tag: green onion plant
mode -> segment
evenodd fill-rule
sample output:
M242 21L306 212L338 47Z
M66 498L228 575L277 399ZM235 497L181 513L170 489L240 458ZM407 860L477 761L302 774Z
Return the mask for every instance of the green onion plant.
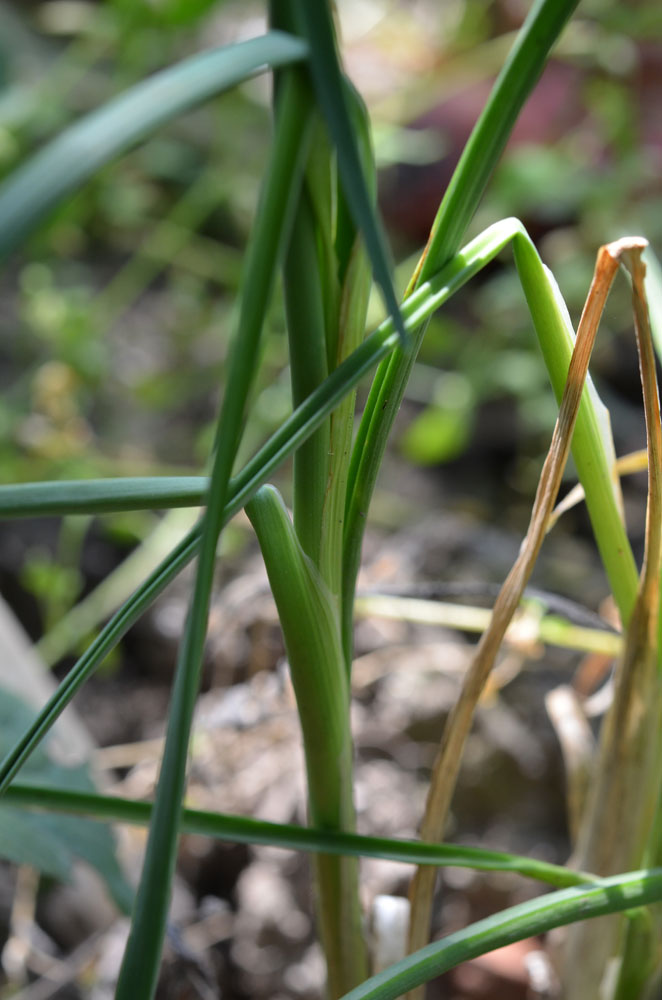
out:
M0 790L15 807L69 811L121 822L150 824L147 848L116 992L119 1000L154 997L180 832L191 830L224 839L313 851L317 927L327 961L329 997L386 999L419 990L426 981L466 959L552 928L584 921L566 932L564 980L568 997L604 998L604 972L617 959L621 973L611 980L612 998L646 998L661 972L657 943L662 877L659 737L662 700L657 635L660 566L659 421L642 264L629 262L649 432L650 489L646 559L640 577L626 533L608 414L584 371L567 379L576 338L561 293L520 221L498 221L462 247L465 234L510 134L578 0L535 0L453 174L402 302L395 295L390 257L376 205L376 175L369 117L362 99L344 72L331 0L269 0L269 29L261 37L202 53L155 75L63 131L0 186L0 253L6 258L67 197L102 167L170 119L261 72L273 73L273 135L232 318L232 337L213 445L201 476L30 483L0 487L0 513L4 518L201 506L202 515L191 531L119 607L0 766ZM574 865L560 867L485 850L358 836L355 825L350 697L355 593L364 529L385 447L431 315L506 247L510 247L555 396L574 390L572 418L558 422L558 477L570 446L605 572L623 623L624 647ZM183 809L191 723L198 690L219 534L243 507L256 531L279 615L301 724L310 826L305 829ZM167 585L191 561L196 571L172 691L158 787L152 804L21 784L21 769L69 701ZM556 890L427 945L431 875L441 864L520 872ZM412 954L372 978L360 901L358 859L362 856L397 858L421 866L412 888ZM289 348L292 414L244 465L236 461L250 410L265 318L278 283L282 283ZM445 734L423 829L429 842L441 837L459 760L443 755L453 734ZM292 455L292 515L268 478ZM372 282L377 285L389 318L365 336ZM535 560L556 493L543 476L546 507L537 509ZM525 581L519 582L475 694L480 690ZM373 379L361 417L355 412L357 386L369 376ZM588 918L610 919L611 935L600 943ZM613 810L627 789L629 807L612 830ZM476 698L462 703L465 736ZM656 294L650 312L659 317L662 298Z

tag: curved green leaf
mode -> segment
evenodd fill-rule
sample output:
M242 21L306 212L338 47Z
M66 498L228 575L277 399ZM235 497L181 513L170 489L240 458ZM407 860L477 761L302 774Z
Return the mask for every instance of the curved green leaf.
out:
M634 872L596 881L588 886L561 890L504 910L427 946L388 968L345 995L341 1000L393 1000L464 962L517 941L578 921L627 910L662 900L662 868Z
M12 251L58 202L81 185L102 166L172 118L211 97L266 69L303 60L309 51L304 41L280 32L269 32L263 36L197 55L163 71L140 83L70 127L11 175L0 187L0 258Z
M353 799L353 749L349 719L350 695L340 639L339 618L336 601L313 560L305 553L278 490L268 485L261 488L245 509L258 538L283 632L302 731L306 765L309 811L312 822L328 830L352 831L356 826ZM362 921L358 891L358 868L355 859L321 854L315 860L320 936L327 961L329 994L335 997L365 979L368 970L366 950L360 946ZM346 948L347 939L353 941L353 947Z

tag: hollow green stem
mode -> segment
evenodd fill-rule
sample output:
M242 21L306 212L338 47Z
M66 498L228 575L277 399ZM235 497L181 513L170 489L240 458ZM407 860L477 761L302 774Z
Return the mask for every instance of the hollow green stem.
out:
M353 803L352 742L349 721L349 688L342 654L336 601L312 560L303 551L278 491L268 486L261 489L245 508L259 541L283 631L302 730L307 776L309 808L312 823L328 830L353 830L355 819ZM327 959L329 994L336 998L366 978L367 960L363 944L358 889L358 870L355 860L321 854L316 860L316 887L321 939Z
M297 210L284 269L284 284L286 304L293 405L296 406L320 385L328 373L324 305L317 246L315 218L305 186ZM298 537L305 552L317 564L319 559L320 527L327 477L329 445L329 422L325 420L294 455L294 522Z

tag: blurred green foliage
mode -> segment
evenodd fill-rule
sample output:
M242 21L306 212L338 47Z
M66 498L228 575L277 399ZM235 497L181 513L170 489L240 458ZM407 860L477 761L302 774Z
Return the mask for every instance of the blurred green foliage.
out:
M3 803L0 807L0 856L19 865L28 865L40 872L66 883L72 880L74 862L81 859L96 869L121 912L130 913L134 893L117 860L115 837L109 826L85 818L53 814L33 813ZM97 791L87 763L65 766L57 762L47 745L38 748L24 769L25 780L29 783L85 792ZM9 690L3 688L0 709L0 751L5 755L33 720L36 711Z

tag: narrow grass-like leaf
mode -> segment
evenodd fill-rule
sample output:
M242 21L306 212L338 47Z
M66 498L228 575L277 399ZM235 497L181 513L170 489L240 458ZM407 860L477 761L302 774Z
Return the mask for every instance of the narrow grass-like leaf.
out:
M440 845L350 833L264 821L252 818L186 808L182 811L181 830L229 842L253 844L320 853L379 858L407 863L449 867L460 867L483 871L499 871L515 873L559 888L591 882L594 876L532 858L447 843ZM6 801L17 807L67 812L85 815L98 819L135 825L148 825L152 812L151 803L39 785L31 783L12 783L6 794Z
M65 131L8 178L0 188L0 258L15 249L57 203L80 186L102 166L172 118L214 95L219 93L266 69L304 60L309 52L304 41L280 32L271 32L263 36L223 48L202 53L157 74L135 86L99 110L88 115Z
M179 835L179 819L186 777L186 766L191 725L199 685L218 538L222 527L232 467L239 443L247 398L256 368L255 363L264 317L285 250L299 193L305 158L310 101L299 77L293 73L286 77L277 117L275 139L246 258L246 267L240 289L240 306L217 430L210 483L203 520L195 583L176 670L163 757L141 879L116 993L117 1000L152 997L156 988Z
M536 0L531 8L467 143L438 210L424 256L416 277L416 285L444 266L455 253L474 214L493 171L501 155L520 112L539 79L550 51L580 0Z
M662 901L662 868L634 872L596 881L588 886L561 890L506 909L427 946L385 970L346 995L342 1000L393 1000L464 962L499 948L577 921L623 911Z
M488 627L492 612L488 608L394 595L376 593L356 598L356 612L359 617L376 617L453 629L474 633L481 633ZM623 645L622 636L614 632L580 626L553 613L546 615L535 623L535 630L531 635L531 640L583 652L599 652L606 656L616 656L621 653ZM518 642L517 623L513 625L512 643ZM507 631L505 638L506 643L510 637Z
M312 76L318 100L337 150L339 168L345 196L353 214L357 227L362 233L371 262L375 279L382 292L386 307L392 317L403 344L405 340L405 330L392 280L388 249L381 225L373 205L364 173L353 124L349 113L343 75L338 59L330 8L327 3L311 3L306 0L293 0L303 35L309 43L310 55L309 70Z
M518 35L512 51L494 87L484 111L475 127L440 207L427 248L408 288L408 294L434 272L443 267L454 255L521 109L538 79L550 50L579 0L537 0ZM378 369L362 417L353 451L345 529L345 555L343 590L343 628L345 652L349 660L351 645L351 625L353 596L367 514L388 437L399 409L410 374L427 327L423 325L414 334L406 348L399 350Z
M209 480L205 477L130 477L111 479L50 482L0 486L0 518L13 518L78 514L102 514L123 511L202 506Z

